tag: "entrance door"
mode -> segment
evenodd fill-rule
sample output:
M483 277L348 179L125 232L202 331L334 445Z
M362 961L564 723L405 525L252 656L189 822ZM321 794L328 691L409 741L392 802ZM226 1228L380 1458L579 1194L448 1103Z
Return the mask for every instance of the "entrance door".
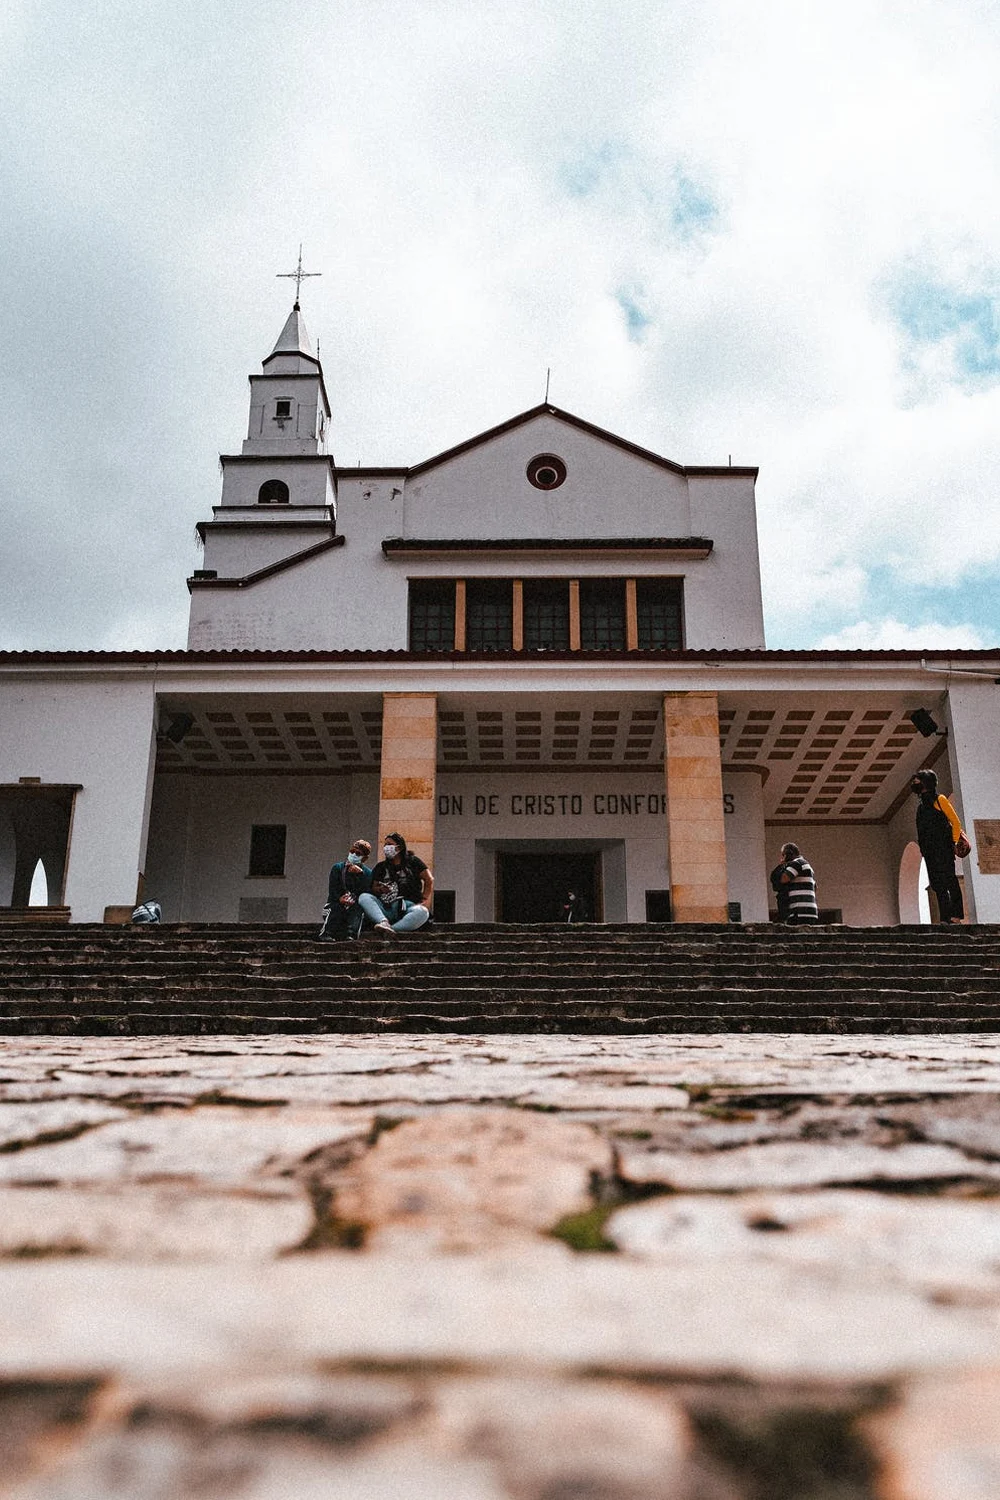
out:
M588 920L599 921L603 919L599 853L503 852L497 854L498 921L517 923L555 922L561 920L561 910L569 892L575 893L584 902Z

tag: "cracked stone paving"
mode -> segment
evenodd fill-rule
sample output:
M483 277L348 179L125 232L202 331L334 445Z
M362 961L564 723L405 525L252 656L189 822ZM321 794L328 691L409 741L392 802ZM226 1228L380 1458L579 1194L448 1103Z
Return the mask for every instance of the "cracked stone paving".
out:
M317 1036L182 1038L5 1038L0 1059L0 1495L5 1500L372 1500L995 1500L1000 1493L1000 1041L987 1036Z

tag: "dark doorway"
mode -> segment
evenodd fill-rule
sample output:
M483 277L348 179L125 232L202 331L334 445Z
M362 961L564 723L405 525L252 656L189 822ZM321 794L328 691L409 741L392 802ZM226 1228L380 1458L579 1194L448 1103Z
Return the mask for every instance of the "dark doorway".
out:
M599 921L604 917L600 872L601 858L599 852L561 853L541 851L537 853L497 853L497 920L501 922L529 923L562 921L562 909L569 892L574 892L583 901L588 920Z
M27 909L36 865L41 862L46 878L49 907L60 907L63 900L66 865L74 799L78 787L26 782L0 786L0 907L18 910Z

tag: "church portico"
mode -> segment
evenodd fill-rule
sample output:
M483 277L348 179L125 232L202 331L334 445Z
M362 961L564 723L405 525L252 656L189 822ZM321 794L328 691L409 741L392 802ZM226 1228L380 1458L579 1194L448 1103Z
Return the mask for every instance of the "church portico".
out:
M315 921L330 865L360 835L375 844L397 830L435 871L440 919L486 922L552 910L553 893L582 882L591 916L611 922L766 922L770 870L784 841L798 842L817 869L821 908L831 919L862 925L913 919L919 879L909 782L915 769L933 765L974 843L964 874L971 915L1000 921L1000 765L996 652L768 651L764 646L753 467L684 465L544 402L437 455L390 467L343 469L329 452L334 410L297 302L251 385L242 450L224 454L221 502L198 527L205 553L193 574L187 651L8 653L1 657L4 741L0 748L0 906L23 902L28 866L39 859L76 920L94 920L143 894L161 901L166 921ZM25 818L27 780L58 818Z
M831 693L816 688L816 663L770 662L766 687L761 662L714 664L721 690L652 690L654 681L691 680L665 662L643 667L649 691L600 692L613 669L592 664L592 691L529 691L526 684L550 682L558 663L508 663L511 691L457 691L459 677L481 677L483 663L311 662L295 692L218 693L218 666L204 664L210 692L199 692L200 668L174 680L161 706L161 724L186 712L191 724L181 742L160 739L146 886L173 920L276 918L283 899L289 921L314 919L328 866L356 835L375 841L397 827L431 865L456 921L493 921L499 914L500 856L568 854L594 855L605 920L720 920L765 921L768 916L767 872L784 840L798 841L817 865L822 907L852 925L900 921L899 869L914 828L908 779L921 764L936 764L943 789L955 793L943 736L922 737L907 715L920 705L946 719L946 702L921 671L897 666L882 692L848 687L839 673ZM277 877L249 871L254 828L284 828L287 865ZM672 777L664 752L664 706L684 733L676 737L684 778ZM331 692L331 679L369 678L379 672L392 691ZM716 916L678 889L714 880ZM240 676L274 680L271 664L243 662Z

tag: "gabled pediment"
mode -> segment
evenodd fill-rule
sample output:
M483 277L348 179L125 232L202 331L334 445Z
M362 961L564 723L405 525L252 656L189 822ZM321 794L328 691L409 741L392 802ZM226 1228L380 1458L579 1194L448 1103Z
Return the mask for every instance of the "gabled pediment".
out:
M479 447L488 445L497 439L544 417L550 418L574 430L583 432L625 452L630 453L678 474L686 473L684 466L626 440L581 418L547 403L543 403L411 467L408 475L413 476L425 473Z

